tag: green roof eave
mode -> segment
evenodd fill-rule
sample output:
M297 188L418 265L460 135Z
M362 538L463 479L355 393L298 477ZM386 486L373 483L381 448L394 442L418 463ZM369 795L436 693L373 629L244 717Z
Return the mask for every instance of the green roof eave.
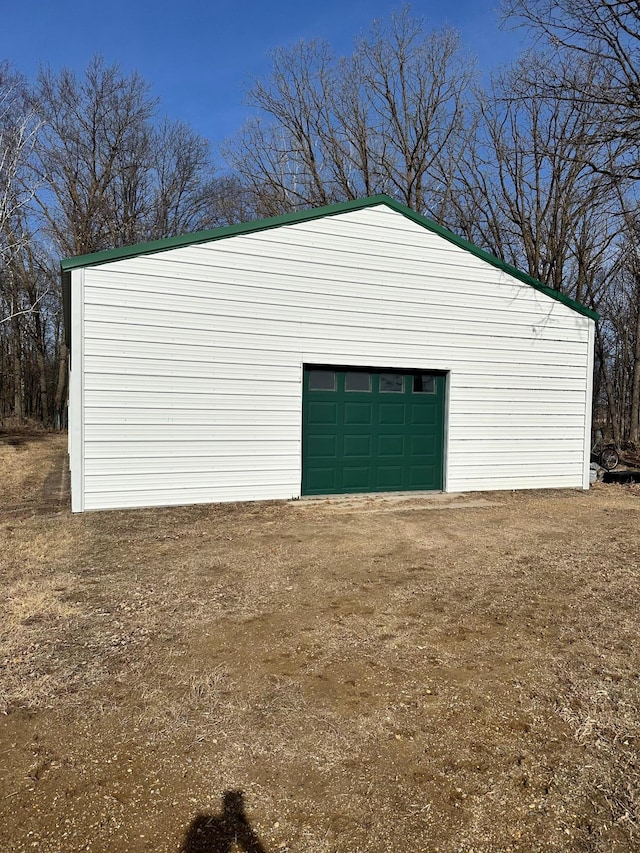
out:
M378 195L250 222L129 246L63 259L60 264L62 272L67 273L74 269L88 267L189 246L262 231L380 205L385 205L428 230L437 234L457 246L583 315L597 321L600 317L595 311L545 285L531 276L496 257L386 195Z
M413 221L434 232L461 248L541 292L583 315L598 322L599 314L595 311L546 285L523 271L500 259L463 238L405 206L389 198L389 205Z
M368 207L391 202L391 199L383 195L379 195L268 218L159 240L68 258L61 261L61 267L63 271L106 263L203 243L240 235L254 233L290 224L295 224Z

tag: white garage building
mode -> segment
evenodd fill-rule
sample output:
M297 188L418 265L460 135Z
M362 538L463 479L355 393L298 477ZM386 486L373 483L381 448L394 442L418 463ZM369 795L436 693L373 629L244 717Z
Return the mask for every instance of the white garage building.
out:
M383 195L290 215L66 260L62 264L70 358L69 443L73 511L228 501L295 498L304 495L413 490L465 491L551 487L588 487L595 314Z

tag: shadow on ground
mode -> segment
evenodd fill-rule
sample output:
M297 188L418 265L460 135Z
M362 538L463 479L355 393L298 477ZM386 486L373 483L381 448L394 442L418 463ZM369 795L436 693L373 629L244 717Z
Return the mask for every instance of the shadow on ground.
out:
M179 853L230 853L234 845L247 853L267 853L250 824L244 810L244 800L242 791L226 791L223 795L223 808L221 813L216 815L199 814L190 823Z

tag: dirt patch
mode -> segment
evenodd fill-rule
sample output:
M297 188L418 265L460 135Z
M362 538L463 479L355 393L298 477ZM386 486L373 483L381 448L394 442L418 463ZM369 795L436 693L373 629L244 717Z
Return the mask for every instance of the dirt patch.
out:
M245 504L72 515L54 502L65 441L54 438L8 449L3 462L17 466L3 499L0 544L3 555L0 668L0 798L6 818L0 824L0 850L222 853L236 840L248 850L317 853L368 851L629 851L638 849L638 738L640 734L638 488L599 485L587 493L570 491L462 496L440 504L416 499Z
M0 433L0 518L22 516L66 508L68 499L67 457L64 451L67 441L66 435L41 432L33 434L25 431L20 433ZM59 492L52 501L55 488Z

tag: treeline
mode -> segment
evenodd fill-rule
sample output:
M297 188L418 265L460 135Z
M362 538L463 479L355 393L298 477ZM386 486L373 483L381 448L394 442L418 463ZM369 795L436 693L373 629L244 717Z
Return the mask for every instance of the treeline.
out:
M96 57L79 79L72 71L44 71L30 84L6 63L0 66L0 419L16 423L32 420L59 427L64 423L67 375L58 263L60 258L227 224L253 213L243 208L243 191L233 178L215 174L209 143L184 123L160 117L148 84L135 73L127 75Z
M533 47L510 66L494 73L486 83L453 29L430 30L405 7L385 22L375 22L348 57L336 57L327 43L307 42L273 53L270 74L248 93L257 116L220 148L225 169L217 171L208 143L186 124L161 117L147 83L96 58L80 79L69 71L45 71L29 83L6 64L0 71L0 418L20 421L29 418L56 425L63 419L67 377L57 267L58 258L379 193L389 194L555 288L591 306L601 314L596 340L595 402L597 415L617 442L640 440L640 277L638 192L640 177L640 9L636 4L583 0L503 0L505 24L524 27Z

